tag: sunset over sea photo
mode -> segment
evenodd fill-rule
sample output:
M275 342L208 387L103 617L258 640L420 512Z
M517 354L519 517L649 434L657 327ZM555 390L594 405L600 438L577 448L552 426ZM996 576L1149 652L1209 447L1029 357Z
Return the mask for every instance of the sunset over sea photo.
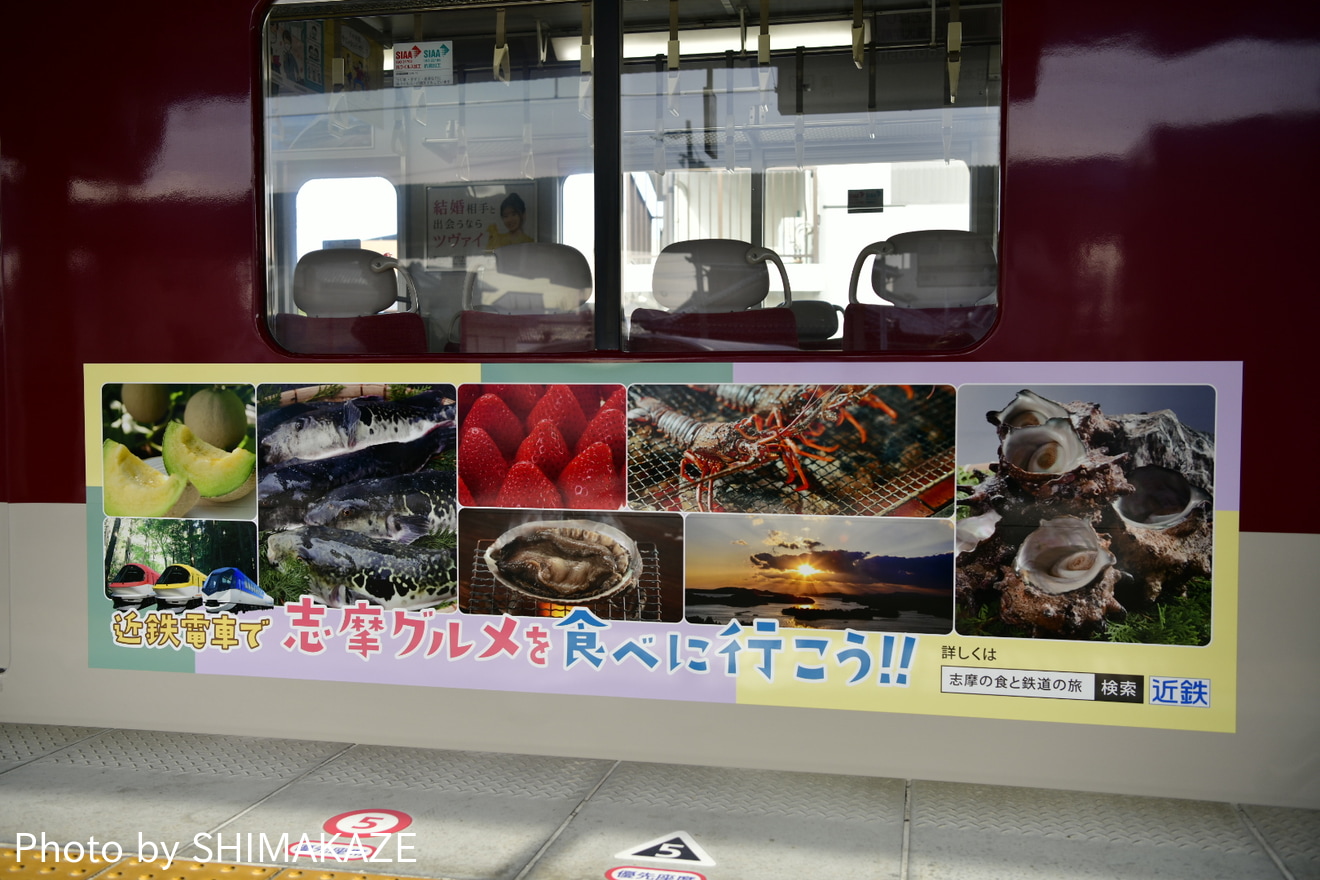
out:
M710 514L689 516L686 533L686 619L690 622L723 624L735 619L745 623L773 617L785 627L947 634L953 627L953 527L947 520L935 520Z

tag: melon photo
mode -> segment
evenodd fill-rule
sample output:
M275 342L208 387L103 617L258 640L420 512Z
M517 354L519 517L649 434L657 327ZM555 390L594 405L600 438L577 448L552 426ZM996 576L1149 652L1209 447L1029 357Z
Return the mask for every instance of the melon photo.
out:
M256 480L255 469L256 455L243 447L229 452L208 442L195 434L186 424L175 421L167 425L162 450L162 456L165 469L171 475L182 475L193 483L202 496L217 501L230 501L246 496L255 488Z
M184 411L183 422L197 437L211 445L227 451L235 448L247 434L248 422L245 404L236 392L230 389L202 388L189 398Z
M104 498L105 514L112 516L183 517L199 500L199 492L183 474L162 474L133 453L122 444L108 439L103 442Z

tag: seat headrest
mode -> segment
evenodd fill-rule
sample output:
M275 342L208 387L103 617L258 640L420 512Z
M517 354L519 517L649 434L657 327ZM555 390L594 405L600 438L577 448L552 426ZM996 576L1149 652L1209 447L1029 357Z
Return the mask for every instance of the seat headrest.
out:
M350 248L315 250L301 257L294 271L293 296L296 306L307 315L321 317L350 317L370 315L383 311L398 300L398 282L393 269L400 268L396 260L370 250Z
M527 242L506 245L494 250L494 269L485 269L474 287L471 305L481 305L506 313L544 313L574 311L591 297L593 286L591 268L583 254L569 245L545 242Z
M997 284L997 264L990 236L957 230L924 230L899 234L866 249L876 255L872 270L872 287L878 295L900 306L916 308L969 307L994 296Z
M688 312L720 312L745 310L758 305L766 299L770 286L769 273L760 249L742 241L725 239L705 239L676 242L665 247L659 255L653 269L652 288L656 303L669 311Z

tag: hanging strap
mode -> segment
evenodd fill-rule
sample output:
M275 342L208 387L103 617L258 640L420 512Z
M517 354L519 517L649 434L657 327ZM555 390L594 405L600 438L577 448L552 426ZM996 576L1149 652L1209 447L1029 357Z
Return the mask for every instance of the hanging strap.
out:
M506 84L511 83L511 62L509 49L506 39L505 23L506 11L502 6L496 10L496 31L493 64L493 75L495 79Z

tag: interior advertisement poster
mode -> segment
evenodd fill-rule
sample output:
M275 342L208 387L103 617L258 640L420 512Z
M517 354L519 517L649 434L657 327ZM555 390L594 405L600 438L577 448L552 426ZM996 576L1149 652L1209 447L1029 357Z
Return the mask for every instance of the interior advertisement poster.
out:
M535 187L529 181L507 184L426 186L426 203L428 232L426 256L428 260L469 257L492 253L505 245L534 241L528 230L536 229L536 204Z
M423 41L396 44L394 48L393 86L397 88L453 85L454 80L453 67L453 40L441 41Z
M897 363L685 364L601 363L512 364L87 365L84 385L88 458L89 656L92 667L192 673L1228 731L1235 729L1241 363Z
M276 93L282 95L306 94L326 91L323 76L324 59L323 54L324 38L320 21L288 22L276 28L271 28L268 35L267 60L271 84Z

